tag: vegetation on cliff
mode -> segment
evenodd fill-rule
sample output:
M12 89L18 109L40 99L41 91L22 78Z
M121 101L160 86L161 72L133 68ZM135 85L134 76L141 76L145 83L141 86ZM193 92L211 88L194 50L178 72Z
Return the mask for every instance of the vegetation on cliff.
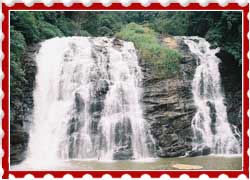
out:
M151 67L154 68L154 73L162 77L163 76L169 76L173 75L178 72L179 66L179 61L181 57L181 56L177 51L170 49L165 46L161 45L158 39L159 35L151 29L145 26L136 24L137 23L131 23L122 28L120 32L116 34L117 37L125 40L134 42L135 46L139 50L140 56L152 65Z
M25 73L22 67L22 57L25 51L26 45L25 39L23 35L20 31L15 31L12 27L10 33L10 34L12 38L11 41L10 47L11 51L10 56L11 61L10 62L10 81L11 81L10 85L10 89L12 97L16 96L17 95L21 95L22 93L21 89L22 85L25 80L24 75L25 77Z

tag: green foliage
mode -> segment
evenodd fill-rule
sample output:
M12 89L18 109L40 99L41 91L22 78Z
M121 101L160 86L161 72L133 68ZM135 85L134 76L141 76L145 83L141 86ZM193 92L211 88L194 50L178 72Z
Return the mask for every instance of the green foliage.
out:
M242 17L240 12L230 12L226 11L228 12L223 12L217 22L213 22L214 26L210 27L210 28L206 35L206 38L216 46L222 47L220 48L234 56L235 59L241 63L242 55L242 36L241 21Z
M97 23L93 26L96 28L91 34L92 34L95 36L112 36L121 29L122 25L122 21L119 15L115 12L101 12L103 13L99 13L97 17L95 19L95 23Z
M97 27L98 29L97 22L98 18L100 13L98 12L81 12L78 14L78 18L81 23L80 26L81 26L80 29L83 30L87 31L88 32L92 35L96 36L97 34Z
M108 14L106 13L99 16L98 21L98 27L106 27L112 30L113 31L118 31L121 27L121 20L118 16L113 13L111 13L109 12Z
M16 12L11 12L11 25L14 25L15 29L19 31L21 31L24 36L27 43L37 42L40 40L39 37L39 32L37 22L35 17L33 14L33 12L23 11L20 11Z
M80 30L79 35L78 33L79 36L88 37L92 35L87 32L88 31L82 30Z
M106 36L111 37L114 33L111 29L105 26L101 27L98 29L98 36Z
M118 12L119 16L121 17L123 22L126 24L131 23L129 22L133 22L138 24L153 23L157 18L158 20L159 14L159 12L155 11L132 11L128 12L127 11L123 12Z
M60 17L59 19L58 17L56 24L58 28L62 31L65 36L72 36L77 35L77 32L81 29L78 29L78 27L76 23L77 22L75 22L72 20L68 18L64 17Z
M57 20L60 16L61 12L55 11L38 11L34 13L34 17L35 16L37 20L41 21L45 21L51 23L51 24L55 24L57 21Z
M22 33L18 31L14 30L13 26L12 28L11 26L10 35L11 39L10 40L10 47L11 51L10 56L11 61L10 62L10 82L11 80L10 87L10 93L12 97L22 93L21 89L22 85L25 81L24 74L25 76L25 72L22 69L22 63L21 61L25 51L26 45L24 37Z
M181 56L177 51L173 50L161 45L157 37L158 35L157 33L147 27L133 23L130 23L121 30L121 32L117 33L116 36L127 41L132 41L139 50L139 52L143 59L147 60L152 66L154 68L154 72L162 77L165 76L169 76L173 75L177 73L179 69L179 61L181 57Z
M56 26L55 26L45 21L41 21L40 23L39 21L39 29L40 35L40 39L47 39L59 36L59 37L64 35L63 34Z
M166 13L161 12L155 22L154 21L152 27L158 32L162 34L168 34L175 35L179 35L179 36L187 34L188 24L188 14L185 12L170 12Z

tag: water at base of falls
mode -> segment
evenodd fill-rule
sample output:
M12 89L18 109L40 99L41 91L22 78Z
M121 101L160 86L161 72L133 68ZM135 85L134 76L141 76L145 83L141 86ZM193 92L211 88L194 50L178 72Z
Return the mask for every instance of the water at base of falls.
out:
M194 37L181 37L187 45L192 53L197 56L197 66L192 84L192 91L195 105L197 110L195 115L192 121L192 128L194 136L193 141L193 149L198 149L205 146L211 148L212 153L219 154L237 154L241 153L241 146L238 139L241 137L236 138L239 133L235 129L228 121L226 107L224 103L224 96L221 89L221 84L219 68L220 59L215 55L220 49L211 49L209 44L204 38Z
M51 161L73 159L90 159L107 160L118 159L122 160L131 159L141 159L151 157L150 148L149 146L153 146L153 141L148 130L147 125L143 117L140 102L141 90L140 86L142 75L135 49L133 43L116 40L103 37L98 38L76 37L70 37L66 38L55 38L42 42L40 50L36 57L38 71L36 77L36 87L34 91L34 103L33 122L28 149L27 161L36 162Z

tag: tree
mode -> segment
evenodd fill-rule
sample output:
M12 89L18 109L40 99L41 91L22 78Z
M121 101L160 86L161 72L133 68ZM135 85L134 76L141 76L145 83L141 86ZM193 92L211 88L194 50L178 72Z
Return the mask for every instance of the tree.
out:
M19 94L20 95L22 94L22 90L21 89L22 85L25 81L24 74L25 76L25 73L22 68L22 61L21 63L25 50L26 46L25 39L23 35L20 31L16 31L12 26L10 29L10 38L11 36L10 43L10 47L11 51L10 56L11 61L10 62L10 82L11 80L10 87L10 91L11 97L15 96Z
M15 27L16 30L21 31L24 36L27 43L38 42L39 40L39 32L36 18L35 17L33 14L33 12L23 11L20 11L16 12L11 12L11 25Z

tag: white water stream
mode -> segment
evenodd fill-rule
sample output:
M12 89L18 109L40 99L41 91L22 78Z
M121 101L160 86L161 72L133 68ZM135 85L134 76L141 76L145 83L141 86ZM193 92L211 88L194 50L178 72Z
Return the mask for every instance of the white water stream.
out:
M209 43L204 38L194 37L182 37L184 41L188 46L190 50L193 54L197 56L197 66L196 70L192 84L192 90L195 106L196 104L197 111L192 121L192 127L194 135L193 142L193 148L196 149L206 146L212 149L212 153L219 154L236 154L241 153L241 147L239 142L235 135L239 132L235 131L235 127L231 126L228 120L226 107L224 101L224 95L221 88L221 82L219 68L220 59L215 55L220 49L211 49Z
M146 130L146 123L142 115L142 111L140 103L141 91L140 84L142 77L142 73L138 61L135 48L133 44L129 42L115 42L113 39L103 38L69 37L67 38L55 38L45 41L41 44L41 48L36 58L38 70L36 77L36 87L34 91L34 105L33 124L29 140L27 162L39 163L46 162L54 162L58 160L79 159L96 159L101 160L124 159L141 159L151 157L147 144L150 139L149 134Z

